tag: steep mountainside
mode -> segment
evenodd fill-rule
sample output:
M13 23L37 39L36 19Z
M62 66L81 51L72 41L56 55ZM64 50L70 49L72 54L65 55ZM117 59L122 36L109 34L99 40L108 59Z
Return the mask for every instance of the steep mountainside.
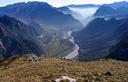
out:
M121 41L115 45L115 46L110 49L110 53L111 52L107 57L108 58L119 60L121 60L128 61L128 34L127 33L123 35Z
M72 29L76 28L74 29L81 28L82 26L82 25L79 21L75 19L70 15L66 15L61 12L58 12L58 10L50 5L46 3L40 2L29 2L27 3L19 3L11 5L10 5L3 7L0 8L0 13L6 14L14 17L17 18L23 22L28 23L34 22L38 24L43 25L43 26L48 28L48 27L52 28L50 27L65 29Z
M3 28L5 29L9 32L11 32L19 35L20 36L28 37L32 37L40 35L42 33L43 29L42 30L39 26L35 27L32 26L35 26L31 24L31 27L30 25L26 25L23 23L19 21L12 17L10 17L6 15L0 15L0 24L6 27Z
M109 49L114 45L120 40L122 35L124 35L124 33L128 32L128 26L127 28L128 20L128 19L117 20L115 19L114 18L107 21L102 18L98 18L94 20L88 24L86 28L78 32L74 33L74 36L76 41L79 45L81 49L80 50L80 60L91 60L96 59L103 58L107 55L109 54Z
M33 53L37 55L39 55L43 54L43 49L38 43L37 45L38 41L37 43L35 39L34 38L34 37L39 35L40 34L37 29L36 31L35 28L28 26L19 21L14 18L4 15L3 15L1 16L0 17L0 58L7 58L13 55L29 53Z
M116 10L108 6L101 6L96 12L94 15L95 16L106 16L115 15L117 13Z

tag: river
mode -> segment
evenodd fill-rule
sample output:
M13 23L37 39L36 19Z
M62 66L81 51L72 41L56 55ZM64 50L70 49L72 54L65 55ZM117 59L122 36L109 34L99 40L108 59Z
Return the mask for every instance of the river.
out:
M64 56L65 59L74 59L78 57L79 53L80 46L79 48L78 44L76 44L73 36L72 35L72 31L69 31L65 34L68 34L66 36L70 39L68 40L74 44L74 48L73 51L68 54L69 55Z

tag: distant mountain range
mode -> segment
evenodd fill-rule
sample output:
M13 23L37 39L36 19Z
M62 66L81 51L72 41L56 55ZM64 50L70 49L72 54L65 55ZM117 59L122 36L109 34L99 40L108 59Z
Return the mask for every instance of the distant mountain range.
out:
M94 15L94 16L98 16L101 17L99 16L103 17L108 16L112 16L117 14L116 10L108 6L101 6L96 12Z
M56 9L60 12L63 12L65 14L70 14L74 12L67 7L61 7Z
M57 8L58 11L64 13L62 14L69 15L69 14L72 15L75 19L79 20L81 16L82 15L78 12L71 10L69 7L65 6L63 7Z
M120 2L116 2L111 4L105 4L101 5L97 11L95 12L94 17L98 17L107 18L113 18L114 17L120 19L127 18L128 14L128 2L124 1Z
M77 5L71 4L73 5L69 5L66 7L75 8L86 8L95 7L99 7L101 5L89 4L81 4Z
M109 4L103 4L99 5L93 4L72 4L67 6L67 7L76 8L89 8L94 7L107 6L111 7L115 9L116 9L120 7L128 7L128 2L126 1L119 1L121 2L116 2Z
M92 19L96 17L100 17L100 18L102 17L103 18L105 17L105 18L109 18L109 19L114 17L119 19L126 18L128 14L128 2L125 1L121 1L121 2L115 2L115 3L111 3L111 4L101 4L101 5L96 5L96 4L72 4L72 5L64 6L64 7L60 8L64 14L66 12L67 13L68 12L68 14L71 14L75 18L79 20L83 25L86 25L86 23L84 24L84 22L86 22L86 20L90 20L90 17ZM75 12L72 14L72 12L71 11L69 11L69 9ZM74 13L76 13L76 12L79 13L77 15L74 15ZM65 7L65 9L62 9L63 8ZM69 8L69 9L66 8ZM87 22L88 23L88 21ZM78 15L79 14L79 15ZM88 19L89 18L89 19Z
M12 56L15 55L19 54L19 55L32 53L38 55L40 55L44 53L43 50L43 49L35 39L34 41L34 37L40 35L40 31L35 28L34 28L30 26L26 25L23 23L17 20L16 19L5 15L1 15L0 18L0 59L3 58L7 58Z
M94 15L94 16L99 17L119 17L124 15L128 15L128 7L120 7L116 9L115 9L109 6L101 6L96 12Z
M79 21L75 19L70 15L69 14L67 15L63 14L63 13L58 11L57 9L46 3L42 2L30 2L26 3L18 3L11 5L10 5L3 7L0 8L0 13L2 14L6 14L10 16L12 16L16 18L25 23L29 23L34 22L48 28L49 27L55 28L66 29L74 29L81 28L82 26L82 25Z
M106 20L102 18L98 18L94 20L89 23L86 28L80 31L75 33L74 36L77 43L79 44L80 48L80 60L91 60L103 58L110 54L112 52L108 51L122 39L121 37L127 32L128 32L128 26L127 28L128 23L128 19L117 20L115 19L114 18L106 21ZM115 56L116 58L116 55Z
M122 1L118 2L115 2L111 4L103 4L104 6L108 6L113 8L116 9L122 7L128 7L128 2L126 1Z

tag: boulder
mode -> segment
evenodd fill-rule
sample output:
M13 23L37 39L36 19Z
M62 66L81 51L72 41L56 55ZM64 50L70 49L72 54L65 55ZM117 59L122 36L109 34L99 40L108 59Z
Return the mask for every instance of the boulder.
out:
M64 80L68 81L67 80L70 82L76 82L76 79L71 78L66 76L61 76L61 77L55 80L55 82L60 82Z

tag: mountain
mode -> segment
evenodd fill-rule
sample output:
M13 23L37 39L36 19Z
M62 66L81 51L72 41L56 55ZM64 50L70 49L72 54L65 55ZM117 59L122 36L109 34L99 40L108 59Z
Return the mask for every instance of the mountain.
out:
M121 2L116 2L109 4L98 5L94 4L72 4L67 6L67 7L76 8L87 8L94 7L107 6L111 7L115 9L119 8L120 7L128 7L128 2L126 1L119 1Z
M73 16L73 18L74 18L80 21L81 23L80 17L81 19L81 14L78 12L70 9L69 7L65 6L63 7L57 8L58 11L61 12L66 15L70 15L69 14Z
M116 13L116 10L108 6L101 6L96 12L94 15L95 16L103 16L103 17L107 16L111 16L116 15L117 11Z
M102 4L105 6L109 6L115 9L122 7L128 7L128 2L126 1L122 1L120 2L115 2L111 4Z
M89 4L83 4L77 5L71 4L73 5L69 5L66 7L75 8L88 8L95 7L99 7L101 5Z
M36 28L34 28L28 25L26 25L23 23L15 19L15 18L4 15L1 15L0 18L0 58L7 58L13 56L11 55L15 55L19 54L20 55L28 53L32 53L38 55L40 55L44 53L43 50L43 49L39 44L34 38L35 37L40 35L40 31L36 30Z
M97 10L99 7L99 5L89 4L85 4L81 5L69 5L64 7L71 9L69 10L73 11L69 13L74 17L74 18L78 20L85 26L86 25L85 22L87 22L87 23L91 21L89 20L92 20L94 18L93 15ZM64 9L63 8L63 10L64 10Z
M128 34L127 33L122 36L124 38L120 39L122 40L118 42L120 43L118 43L110 49L110 53L111 52L106 58L107 58L111 59L109 58L119 60L128 61Z
M74 12L67 7L61 7L56 9L58 10L58 11L63 13L66 14L72 14Z
M99 7L99 8L94 15L94 16L99 17L109 17L107 18L111 17L110 18L114 17L119 18L124 18L127 14L128 16L128 7L123 7L115 8L117 9L110 7L112 6L103 6Z
M35 25L30 26L29 24L28 26L21 22L12 17L6 16L8 15L2 15L1 13L0 17L0 21L2 24L2 25L6 26L4 27L7 31L20 35L20 36L29 37L33 37L41 34L43 30L43 28L42 30L39 26L35 27L37 28L33 27ZM10 28L11 27L13 28Z
M10 5L3 7L0 8L0 13L10 15L8 16L12 16L16 18L25 23L29 23L34 22L37 24L41 25L48 28L48 27L52 28L51 27L63 29L77 29L82 27L82 25L79 21L75 19L70 15L68 15L70 14L66 15L61 12L58 12L58 10L50 5L46 3L42 2L30 2L26 3L18 3L11 5Z
M120 16L121 15L128 15L128 7L120 7L118 8L117 9L117 10Z
M128 19L117 20L113 18L109 20L106 20L102 18L99 18L95 19L88 24L84 29L73 34L76 41L79 45L81 49L80 49L79 53L80 51L79 59L82 60L93 60L103 58L107 56L110 52L109 53L109 49L120 41L120 38L123 34L124 36L124 33L128 32L128 26L127 28L128 20Z

